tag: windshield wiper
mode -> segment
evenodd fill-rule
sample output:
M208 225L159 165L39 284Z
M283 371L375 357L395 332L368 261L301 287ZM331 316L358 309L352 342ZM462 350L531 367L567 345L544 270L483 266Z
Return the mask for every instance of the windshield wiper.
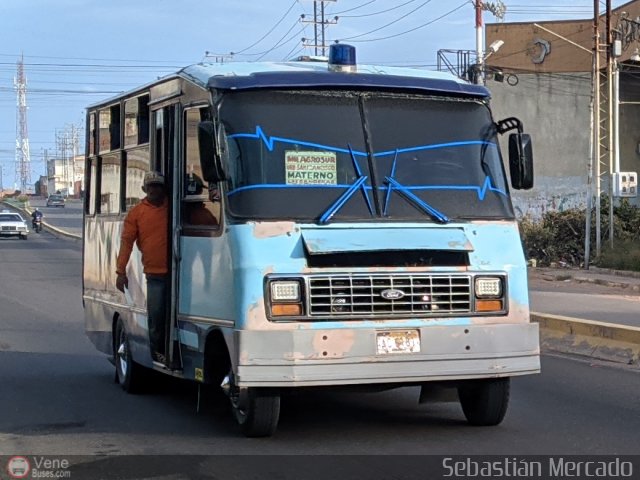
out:
M363 176L358 179L351 185L349 187L346 192L341 195L336 202L334 202L320 218L320 223L323 224L328 223L331 219L339 210L354 194L364 183L368 177L367 176Z
M383 214L386 216L390 199L392 188L396 190L410 202L437 220L442 223L447 223L451 220L444 214L432 207L410 191L407 187L401 184L394 179L397 164L398 154L398 149L396 149L390 176L386 176L385 179L387 181L388 187Z
M409 201L430 215L441 223L447 223L451 220L445 215L429 205L413 193L406 187L390 177L384 177L389 184L389 188L393 187L404 197Z
M370 213L373 217L373 211L370 199L366 189L365 181L366 181L368 177L363 175L350 144L347 145L351 156L355 171L358 176L357 180L352 184L349 187L345 193L339 197L337 201L332 204L320 218L320 223L323 224L328 223L331 219L354 194L357 190L361 189Z

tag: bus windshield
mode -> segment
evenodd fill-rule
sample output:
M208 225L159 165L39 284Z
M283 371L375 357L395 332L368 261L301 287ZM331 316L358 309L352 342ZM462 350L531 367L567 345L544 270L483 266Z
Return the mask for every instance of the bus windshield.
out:
M226 93L220 107L221 131L218 139L224 142L225 162L228 173L228 209L233 217L259 219L291 219L311 222L376 220L390 221L444 222L454 219L509 219L514 217L506 183L494 126L488 107L481 101L379 92L312 91L262 91Z

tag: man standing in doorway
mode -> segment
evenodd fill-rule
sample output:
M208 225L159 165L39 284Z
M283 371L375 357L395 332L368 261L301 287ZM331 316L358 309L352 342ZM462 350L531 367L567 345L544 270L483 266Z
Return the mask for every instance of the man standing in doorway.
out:
M135 242L142 253L142 264L147 283L147 306L150 347L154 361L166 364L165 350L166 298L168 282L168 205L165 189L165 178L158 172L152 171L146 173L142 187L147 196L128 213L125 219L117 262L117 275L116 286L122 293L128 286L128 279L126 275L126 268Z

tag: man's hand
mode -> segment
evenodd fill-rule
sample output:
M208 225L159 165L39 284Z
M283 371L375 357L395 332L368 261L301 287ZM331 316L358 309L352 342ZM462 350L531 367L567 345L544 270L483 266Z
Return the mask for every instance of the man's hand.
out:
M126 275L124 274L119 274L117 275L116 284L116 288L120 291L124 293L124 288L128 288L128 279Z

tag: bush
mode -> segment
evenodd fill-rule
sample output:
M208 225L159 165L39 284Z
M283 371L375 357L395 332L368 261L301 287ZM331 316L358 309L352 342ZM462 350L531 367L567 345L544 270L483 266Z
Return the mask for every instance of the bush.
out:
M547 212L540 221L534 221L529 218L523 218L520 222L520 226L525 254L528 259L536 259L539 265L549 265L555 262L575 266L581 266L584 260L585 226L585 210L571 209L561 212ZM602 251L599 258L595 258L593 263L600 266L612 268L640 270L640 208L630 204L627 199L622 199L614 208L614 250L608 250L609 228L609 199L605 195L601 202L601 239ZM591 238L592 252L595 252L596 238L595 211L591 219Z

